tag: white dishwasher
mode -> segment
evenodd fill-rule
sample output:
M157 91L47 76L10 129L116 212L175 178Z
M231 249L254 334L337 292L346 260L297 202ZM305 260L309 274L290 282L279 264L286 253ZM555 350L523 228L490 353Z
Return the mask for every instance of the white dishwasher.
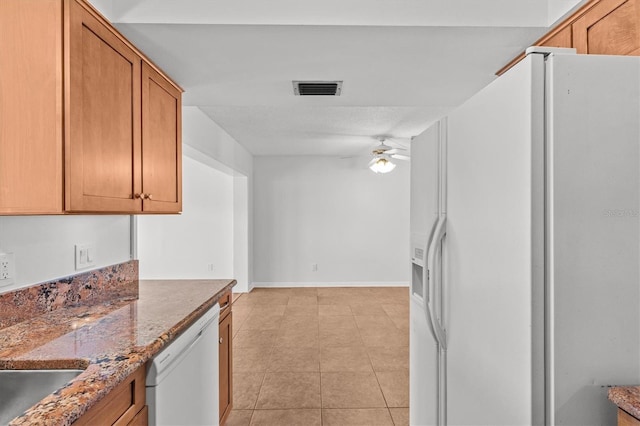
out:
M154 357L147 372L146 385L146 396L149 412L149 425L183 426L190 425L219 425L219 370L219 361L218 326L220 307L217 303L176 339Z

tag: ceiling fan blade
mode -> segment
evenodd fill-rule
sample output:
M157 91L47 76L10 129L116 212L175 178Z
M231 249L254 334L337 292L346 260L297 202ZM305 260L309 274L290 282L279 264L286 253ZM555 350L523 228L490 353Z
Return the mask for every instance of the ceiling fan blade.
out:
M403 148L398 148L387 145L383 144L379 145L373 149L372 153L378 155L383 155L381 154L389 155L398 153L398 151L407 151Z
M410 161L410 157L406 155L396 154L392 154L391 157L395 159L406 161Z
M389 140L383 140L385 141L381 141L380 145L377 147L386 151L389 150L393 149L402 150L406 150L406 149L403 145L395 143L394 145L388 144Z
M398 149L404 150L408 150L410 145L410 138L402 138L388 137L384 140L390 142L394 145L393 148Z
M393 154L398 154L398 151L407 151L406 149L402 148L392 148L390 149L385 151L385 154L390 154L395 155Z

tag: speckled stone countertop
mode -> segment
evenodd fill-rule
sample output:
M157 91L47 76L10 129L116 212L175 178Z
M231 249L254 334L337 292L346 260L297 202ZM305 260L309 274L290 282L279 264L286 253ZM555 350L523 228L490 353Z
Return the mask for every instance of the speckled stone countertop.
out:
M617 387L613 387L609 389L608 394L609 399L613 402L620 408L639 420L640 418L640 386L621 386Z
M45 369L78 368L86 370L61 389L48 396L10 423L10 425L42 424L51 425L70 425L129 375L151 358L207 310L215 304L224 293L235 285L235 280L140 280L139 285L139 299L134 301L120 300L88 306L69 307L40 315L0 330L0 369Z

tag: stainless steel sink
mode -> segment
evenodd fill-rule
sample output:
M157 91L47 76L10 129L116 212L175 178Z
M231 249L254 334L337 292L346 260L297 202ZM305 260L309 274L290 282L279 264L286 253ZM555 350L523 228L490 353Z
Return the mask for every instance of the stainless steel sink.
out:
M68 382L80 374L84 370L0 370L0 425L4 425L47 396L62 387Z

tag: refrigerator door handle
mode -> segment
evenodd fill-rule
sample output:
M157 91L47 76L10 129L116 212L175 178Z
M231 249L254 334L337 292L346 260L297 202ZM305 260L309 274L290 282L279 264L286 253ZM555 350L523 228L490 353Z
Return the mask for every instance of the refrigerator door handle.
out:
M440 216L436 224L427 255L427 273L425 274L428 278L430 284L427 289L422 290L425 295L425 311L435 337L437 342L443 350L446 350L446 337L445 332L440 321L436 318L433 304L435 296L435 284L432 279L435 275L435 269L436 255L440 244L446 233L446 216ZM423 277L423 284L425 279Z
M425 315L427 322L437 343L439 343L432 320L432 316L430 313L430 290L432 286L430 274L428 267L428 260L430 257L429 251L431 244L431 242L435 236L435 228L437 228L439 222L439 218L433 225L429 238L425 246L424 252L426 255L424 259L424 272L422 275L422 293Z
M429 249L431 241L430 238L425 246L424 251L426 255L423 261L424 272L422 275L422 296L425 307L428 303L429 297L429 280L430 280L429 276L429 272L427 268L427 260L429 256ZM434 224L434 228L438 224ZM432 237L434 234L432 232Z

